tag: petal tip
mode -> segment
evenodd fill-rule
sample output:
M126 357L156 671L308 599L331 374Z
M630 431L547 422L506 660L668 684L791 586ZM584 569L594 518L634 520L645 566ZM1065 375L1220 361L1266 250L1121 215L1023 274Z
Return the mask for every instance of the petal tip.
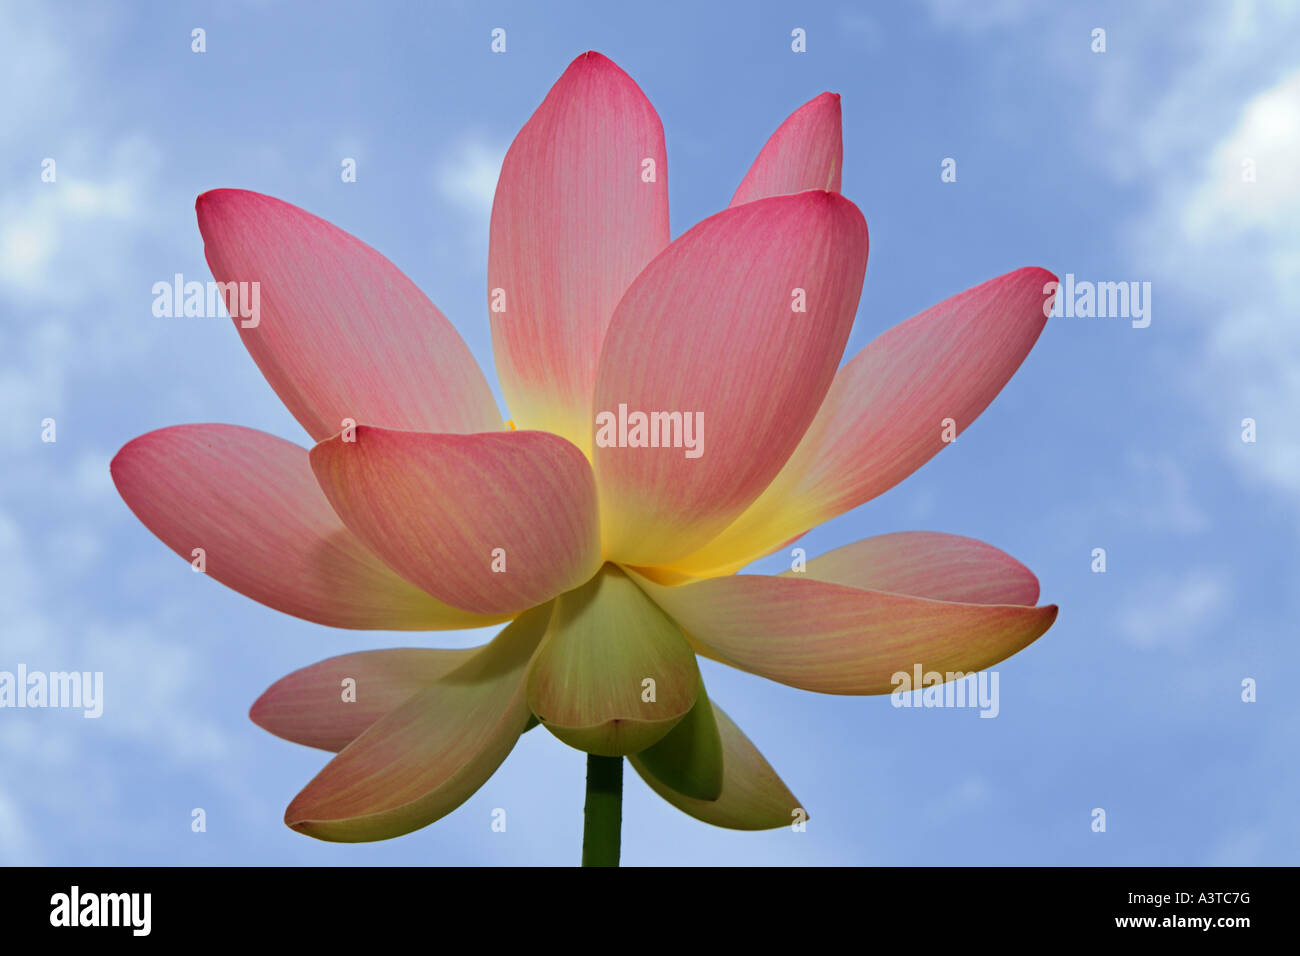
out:
M1050 270L1036 266L1029 266L1013 271L1012 276L1022 277L1028 282L1033 283L1041 289L1051 283L1059 284L1059 277Z
M120 485L120 481L122 477L125 464L125 456L134 443L138 438L130 441L121 447L110 461L109 466L110 475L115 485Z
M585 69L595 71L609 71L625 77L626 73L613 60L596 50L589 50L580 54L572 60L566 72L577 69Z
M220 187L203 192L196 197L195 204L196 220L205 245L205 257L208 252L208 245L223 233L223 227L229 228L232 217L239 215L241 209L247 209L255 203L282 203L270 196L243 189Z
M110 461L109 466L110 477L121 496L126 500L126 489L123 485L139 473L136 460L138 455L150 444L155 432L149 432L132 438L120 448ZM182 426L171 426L176 429Z
M266 703L269 690L262 693L253 703L250 707L248 713L248 717L250 721L260 728L269 732L274 733L269 724L267 713L267 703Z
M283 818L285 825L296 832L311 836L312 822L299 806L297 798L286 808Z
M260 195L246 190L224 187L219 187L203 192L197 196L195 202L196 213L201 223L219 207L242 196L256 196Z
M223 188L215 188L199 194L195 200L195 209L197 213L202 214L204 207L215 200L219 199L219 194L225 191Z
M338 842L351 842L346 840L339 841L338 837L327 832L329 824L333 822L327 814L320 814L313 812L319 808L311 805L304 798L305 790L299 792L286 808L283 819L286 826L298 833L315 838Z

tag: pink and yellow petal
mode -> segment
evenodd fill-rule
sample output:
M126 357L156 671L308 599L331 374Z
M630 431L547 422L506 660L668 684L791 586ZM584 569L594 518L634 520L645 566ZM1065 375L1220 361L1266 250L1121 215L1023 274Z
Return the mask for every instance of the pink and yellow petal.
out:
M973 538L935 532L898 532L859 540L809 561L802 572L788 571L782 577L801 576L850 587L911 595L941 601L964 603L1034 605L1039 598L1039 581L1025 565L997 548Z
M333 657L300 669L278 680L259 697L250 710L250 719L265 730L289 741L338 753L382 717L473 657L481 648L455 649L410 648L359 652Z
M246 294L249 308L230 311L243 343L274 390L316 442L342 430L344 419L390 428L460 433L499 429L502 423L488 384L460 336L433 303L400 270L371 247L324 220L280 200L244 190L220 189L201 194L195 206L212 276Z
M396 575L343 525L316 484L305 449L268 434L239 426L211 424L177 426L150 432L131 441L114 457L110 471L120 495L142 523L172 550L216 580L254 600L291 615L332 627L395 630L478 628L504 620L502 615L478 615L443 603Z
M315 838L340 842L359 842L392 838L418 829L453 811L481 787L505 759L530 720L524 686L529 661L545 631L550 605L526 612L473 657L385 715L344 748L292 801L285 814L286 825Z
M347 526L401 576L448 603L479 614L512 614L545 602L589 579L601 565L595 486L588 462L579 450L561 437L541 432L511 431L466 436L395 431L359 426L352 438L342 434L317 445L311 452L312 467L327 499Z
M1054 622L1058 608L954 603L886 592L860 589L806 578L738 575L671 587L638 578L639 585L697 642L718 659L738 668L797 688L823 693L862 695L891 693L897 672L911 673L915 666L941 673L969 673L985 669L1019 651L1042 635Z
M859 210L837 193L813 191L744 203L709 218L678 239L640 274L620 303L607 333L597 378L595 410L602 427L595 435L594 464L600 488L605 551L613 560L632 565L656 565L685 556L719 533L763 491L795 448L831 384L856 311L867 258L867 228ZM638 434L636 414L650 426ZM637 447L642 440L662 447Z
M968 426L987 407L1025 359L1045 325L1054 276L1045 270L1027 267L989 281L950 298L881 334L838 372L815 419L784 467L763 493L730 527L686 559L673 562L675 569L698 576L732 573L790 539L888 490L925 463Z
M586 451L590 446L590 408L601 344L615 307L637 273L669 242L667 169L663 130L656 111L634 81L609 59L591 51L574 60L515 139L503 162L492 211L488 273L492 336L498 374L512 416L521 428L545 430L564 436Z

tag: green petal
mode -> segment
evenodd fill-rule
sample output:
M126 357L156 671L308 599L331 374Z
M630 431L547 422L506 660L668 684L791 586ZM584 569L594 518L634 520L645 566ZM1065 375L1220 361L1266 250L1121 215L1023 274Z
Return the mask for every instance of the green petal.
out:
M629 760L651 788L672 805L701 821L721 827L742 830L775 829L808 818L801 805L770 765L743 733L718 706L710 701L723 747L723 784L717 800L696 799L671 787L652 772L640 755Z
M558 598L545 638L534 659L528 682L528 703L536 717L562 741L585 752L607 756L635 754L658 742L692 709L699 686L699 675L693 651L676 625L619 569L607 563L589 583Z
M630 758L642 774L651 774L659 781L681 794L701 800L714 801L720 796L723 784L724 755L722 741L713 710L701 679L696 702L691 711L659 742Z

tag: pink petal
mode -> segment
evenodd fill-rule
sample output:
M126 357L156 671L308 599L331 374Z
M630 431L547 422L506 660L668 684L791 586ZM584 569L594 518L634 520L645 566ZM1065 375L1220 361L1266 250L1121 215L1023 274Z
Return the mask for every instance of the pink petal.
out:
M465 663L389 712L340 752L292 801L285 814L286 825L316 838L344 843L392 838L416 830L451 812L482 786L509 753L530 719L523 686L527 665L545 629L550 612L549 605L525 613Z
M891 693L897 672L911 673L917 664L925 671L970 673L984 669L1010 656L1042 635L1055 620L1058 608L954 603L849 587L808 578L737 575L669 588L638 578L649 595L697 642L725 663L791 686L822 693L859 695Z
M663 129L656 111L634 81L609 59L591 51L575 59L516 138L503 163L492 212L489 263L489 302L503 294L505 310L490 312L498 376L512 415L521 426L561 434L585 450L590 442L590 408L601 344L614 308L634 277L669 241L667 171ZM647 182L647 160L653 161L654 182Z
M840 193L843 155L840 95L826 92L805 104L788 117L766 143L733 196L730 205L734 206L766 197L817 189Z
M803 572L787 571L782 577L801 576L856 588L876 590L959 603L1035 605L1039 595L1039 583L1031 571L1011 556L976 539L934 532L900 532L863 539L809 561Z
M501 429L502 422L489 388L467 347L444 316L405 275L375 250L322 219L272 197L242 190L220 189L202 194L195 204L209 267L218 282L259 283L257 324L247 328L232 311L241 338L265 377L303 427L318 441L342 430L344 418L391 428L462 433Z
M596 416L636 413L683 412L683 422L702 416L704 442L698 457L689 457L679 434L676 448L596 447L593 458L599 482L606 549L613 559L633 565L655 565L687 554L718 533L758 496L783 465L816 412L835 373L856 310L867 259L867 228L857 207L836 193L810 191L760 200L723 211L692 228L645 269L619 304L607 335L596 388ZM806 311L793 311L801 293Z
M277 681L260 696L249 711L251 720L264 729L287 740L333 752L341 750L382 717L474 656L481 648L455 649L410 648L359 652L333 657L296 671Z
M590 579L602 563L593 476L583 453L561 437L541 432L510 431L464 436L395 431L359 426L352 442L337 436L314 447L311 464L329 502L347 526L401 576L452 605L485 614L513 614L543 602Z
M499 615L484 617L445 605L394 574L344 527L314 481L306 449L265 433L232 425L188 425L161 429L136 438L121 449L111 464L112 477L123 499L144 525L187 561L197 561L194 549L203 549L206 574L254 600L294 616L334 627L382 629L441 629L481 627L504 619Z
M691 574L728 574L800 534L882 493L912 473L944 447L945 419L952 419L959 434L991 403L1030 351L1046 322L1047 285L1056 278L1043 269L1024 268L984 283L948 299L880 335L838 372L821 408L796 451L761 497L724 534L673 567Z

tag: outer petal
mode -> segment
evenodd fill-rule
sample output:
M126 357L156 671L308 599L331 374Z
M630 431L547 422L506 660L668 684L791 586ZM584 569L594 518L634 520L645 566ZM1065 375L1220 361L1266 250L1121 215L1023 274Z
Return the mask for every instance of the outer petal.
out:
M333 657L293 672L275 683L257 699L250 711L250 718L265 730L290 741L337 753L384 715L473 657L482 648L454 649L410 648L359 652ZM345 697L346 681L350 681L354 697Z
M839 95L826 92L805 104L788 117L766 143L730 201L732 206L771 196L818 189L840 192L843 156L841 109Z
M208 263L218 282L257 283L257 315L245 320L231 312L246 348L289 410L317 442L341 430L343 418L391 428L462 433L501 429L502 423L488 385L467 347L444 316L405 275L375 250L322 219L272 197L242 190L220 189L201 194L195 205Z
M1057 608L953 603L797 578L739 575L672 587L661 586L639 577L638 582L680 626L727 664L801 689L834 694L883 694L894 690L893 675L920 665L925 672L968 673L987 668L1028 645L1046 631L1056 618Z
M482 627L505 619L501 615L481 616L445 605L394 574L342 525L313 478L306 449L265 433L237 426L208 424L170 427L140 436L123 447L111 463L111 473L121 496L144 525L187 561L195 560L194 549L203 548L206 574L254 600L294 616L334 627L414 630Z
M537 432L502 432L465 436L403 432L358 426L353 443L339 436L319 444L311 451L311 463L325 495L345 524L403 577L453 605L484 614L511 614L542 603L588 580L601 565L594 483L589 465L577 448L558 436Z
M559 433L587 451L590 439L590 408L601 344L614 308L634 277L669 241L667 171L663 129L656 112L634 81L610 60L592 51L575 59L516 138L504 160L492 212L488 274L493 342L498 375L512 415L521 426Z
M710 703L723 748L723 779L721 791L715 800L698 799L684 794L668 784L650 768L646 759L652 750L628 759L651 788L675 807L706 823L737 830L759 830L776 828L792 824L801 805L757 749L736 725L717 705Z
M759 495L780 469L813 418L833 378L856 311L867 258L867 228L859 210L837 193L811 191L761 200L726 210L692 228L644 270L620 303L606 338L596 389L597 434L594 461L600 487L606 552L621 563L655 565L683 556L717 534ZM612 418L658 412L681 412L683 434L663 435L670 447L617 447L636 440L630 428L626 440L608 425ZM684 431L687 422L696 425L693 450Z
M692 709L701 683L694 653L676 625L618 568L607 564L598 577L557 600L545 641L538 650L528 681L528 701L534 715L560 739L585 752L613 756L635 753L659 741Z
M899 532L860 540L813 559L802 572L787 571L781 577L805 577L851 587L911 595L941 601L980 604L1002 604L1035 605L1039 595L1039 584L1033 573L1015 558L977 539L935 532Z
M710 801L717 800L721 794L724 774L723 745L715 716L701 678L695 702L690 711L660 741L630 757L643 774L654 778L675 792L696 799Z
M946 300L880 335L839 371L815 419L785 467L757 501L716 539L674 567L692 574L722 574L734 571L792 538L888 490L944 448L944 420L952 418L959 434L986 408L1023 361L1044 327L1052 273L1027 267L989 281Z
M392 838L424 826L457 808L488 779L510 752L529 719L523 684L528 661L545 629L550 606L529 610L468 661L387 714L345 748L296 796L285 813L286 825L319 839L355 842Z

